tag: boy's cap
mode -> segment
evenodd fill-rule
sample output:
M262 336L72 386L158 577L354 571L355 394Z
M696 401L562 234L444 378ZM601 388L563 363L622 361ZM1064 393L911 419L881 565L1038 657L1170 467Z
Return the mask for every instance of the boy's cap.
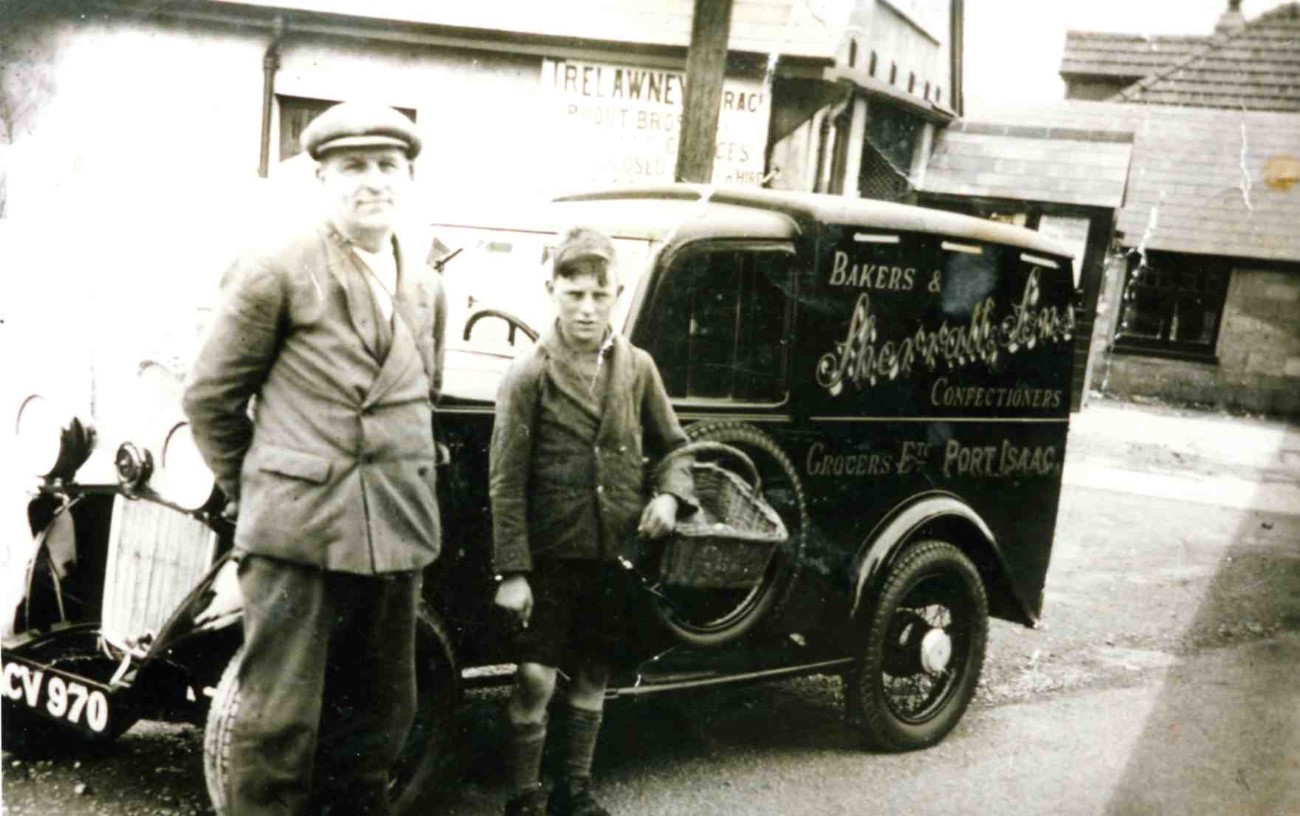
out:
M587 227L577 227L568 230L563 236L555 251L553 263L557 271L578 260L592 258L604 260L608 264L613 264L615 259L615 249L610 238L598 230Z
M392 108L377 104L358 102L342 102L319 114L304 130L301 137L304 150L316 161L327 151L340 148L395 147L402 149L409 159L414 159L421 150L421 140L415 125L407 116Z

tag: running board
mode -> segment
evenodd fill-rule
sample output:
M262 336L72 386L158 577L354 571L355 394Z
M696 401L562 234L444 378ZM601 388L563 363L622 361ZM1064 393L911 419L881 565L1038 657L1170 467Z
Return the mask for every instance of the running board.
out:
M643 683L640 679L634 686L611 689L605 694L607 699L631 696L640 696L657 693L719 686L736 685L811 675L838 673L851 667L855 661L851 658L840 658L833 660L741 673L673 681Z

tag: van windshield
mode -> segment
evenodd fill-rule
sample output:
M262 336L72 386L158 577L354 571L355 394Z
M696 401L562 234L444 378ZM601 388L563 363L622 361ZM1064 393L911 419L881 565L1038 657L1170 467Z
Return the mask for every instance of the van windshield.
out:
M447 345L450 350L474 351L513 357L531 344L518 328L512 331L511 322L520 323L542 334L553 320L553 311L545 291L550 255L559 237L551 232L455 226L437 228L437 238L456 254L445 263L442 274L448 302ZM616 329L624 326L635 289L653 252L653 243L645 240L615 239L619 276L623 290L612 319Z
M451 400L490 401L495 397L497 385L511 359L534 346L525 328L541 336L555 317L545 290L550 253L559 239L555 232L439 225L434 234L454 255L443 265L442 276L447 298L446 355L442 393ZM612 325L619 330L625 325L635 291L657 248L657 242L635 239L615 239L620 282L624 287L612 317Z

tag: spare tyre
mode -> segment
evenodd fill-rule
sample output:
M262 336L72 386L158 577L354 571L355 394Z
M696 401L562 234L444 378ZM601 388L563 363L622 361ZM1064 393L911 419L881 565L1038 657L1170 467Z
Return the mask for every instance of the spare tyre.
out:
M779 516L787 533L783 542L773 549L765 565L755 571L755 578L743 586L692 586L673 583L658 571L664 552L653 548L643 564L658 597L654 605L658 617L677 641L695 647L714 648L730 644L760 629L779 614L788 599L799 572L806 541L808 522L804 491L793 464L770 435L752 425L735 421L704 422L689 426L685 431L691 442L719 442L743 451L757 468L762 495Z

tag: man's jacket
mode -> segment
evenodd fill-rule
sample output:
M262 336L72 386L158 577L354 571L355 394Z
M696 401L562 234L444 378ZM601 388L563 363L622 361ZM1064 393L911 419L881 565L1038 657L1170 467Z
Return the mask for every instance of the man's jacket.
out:
M394 300L391 346L382 361L362 342L375 316L373 301L360 301L354 275L367 274L343 237L328 224L238 260L223 278L221 301L188 378L183 404L197 444L226 495L239 501L235 546L245 551L342 572L366 574L419 569L434 560L440 547L440 525L435 493L435 448L431 409L440 381L446 303L438 276L395 243L400 273Z
M600 415L585 412L580 400L564 399L565 381L551 370L556 339L553 332L511 366L499 387L490 453L490 493L493 522L494 568L501 573L530 571L535 558L612 560L633 553L640 516L648 498L645 480L648 467L687 440L675 416L653 359L617 334L600 364L610 366ZM689 461L677 459L652 488L677 495L687 513L696 505Z

